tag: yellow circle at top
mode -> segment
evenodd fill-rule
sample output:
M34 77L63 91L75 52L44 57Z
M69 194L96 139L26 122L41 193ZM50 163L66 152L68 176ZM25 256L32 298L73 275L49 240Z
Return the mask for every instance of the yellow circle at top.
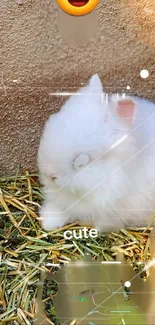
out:
M98 4L100 0L88 0L88 1L85 5L81 6L77 6L73 5L67 0L57 0L57 2L62 10L63 10L67 13L71 15L78 16L85 15L89 13L95 9L95 8Z

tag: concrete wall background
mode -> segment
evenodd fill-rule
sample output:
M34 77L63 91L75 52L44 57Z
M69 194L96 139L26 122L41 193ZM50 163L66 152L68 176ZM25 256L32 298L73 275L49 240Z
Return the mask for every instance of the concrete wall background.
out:
M87 81L93 73L99 73L106 91L125 91L128 84L131 88L129 92L155 101L155 5L154 0L102 0L97 10L99 28L96 36L83 46L73 46L67 43L60 32L57 20L59 9L55 0L1 0L0 7L0 107L1 128L0 139L1 146L0 169L1 175L15 173L18 165L22 168L27 168L34 172L37 168L36 163L37 150L43 124L50 114L60 108L64 98L49 95L49 93L57 91L72 91ZM149 78L143 80L138 73L145 67L150 72ZM19 5L19 1L24 3Z

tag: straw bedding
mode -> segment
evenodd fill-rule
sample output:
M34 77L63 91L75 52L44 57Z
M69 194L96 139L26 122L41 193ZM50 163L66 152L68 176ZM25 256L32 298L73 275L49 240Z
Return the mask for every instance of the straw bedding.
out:
M38 181L38 175L29 173L27 170L23 175L17 175L10 177L1 177L0 184L1 189L0 194L0 324L19 325L24 324L29 325L35 322L37 310L37 304L40 287L39 283L42 272L46 270L46 274L55 273L59 268L50 264L60 264L60 266L76 258L82 258L85 252L89 252L94 260L101 254L104 260L115 260L118 253L123 253L127 261L132 265L134 270L139 273L142 278L146 280L148 276L147 272L141 272L146 261L150 260L151 256L150 251L150 241L149 234L152 228L140 229L131 229L129 230L121 229L119 233L111 233L107 235L101 235L96 238L92 238L79 240L65 240L63 234L66 229L78 229L83 228L76 222L72 224L48 233L43 230L38 219L38 213L43 197L40 185ZM41 300L45 309L47 320L47 324L59 324L53 305L53 298L57 291L57 286L55 282L47 277L45 277L41 295ZM73 320L72 324L77 324Z

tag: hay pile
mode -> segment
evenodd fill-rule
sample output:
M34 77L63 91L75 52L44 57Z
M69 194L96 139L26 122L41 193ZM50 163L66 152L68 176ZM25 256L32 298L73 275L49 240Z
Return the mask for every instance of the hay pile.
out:
M97 256L102 255L104 260L115 260L117 253L122 252L125 256L127 260L140 275L145 279L148 277L146 272L141 273L145 262L151 258L150 253L150 243L149 234L152 229L130 229L130 231L121 228L119 234L113 233L106 235L101 235L95 239L69 240L65 241L63 233L67 228L74 229L84 228L75 223L64 227L51 232L47 233L42 229L38 220L38 211L43 198L37 175L33 174L31 176L27 170L25 175L18 175L11 177L0 178L0 185L1 189L0 196L0 324L19 325L24 324L28 325L35 324L39 286L38 285L43 269L47 274L56 272L58 268L50 264L63 264L76 258L81 258L88 251L95 260ZM46 312L47 324L59 324L55 314L52 297L56 294L57 289L55 281L45 278L41 299Z

